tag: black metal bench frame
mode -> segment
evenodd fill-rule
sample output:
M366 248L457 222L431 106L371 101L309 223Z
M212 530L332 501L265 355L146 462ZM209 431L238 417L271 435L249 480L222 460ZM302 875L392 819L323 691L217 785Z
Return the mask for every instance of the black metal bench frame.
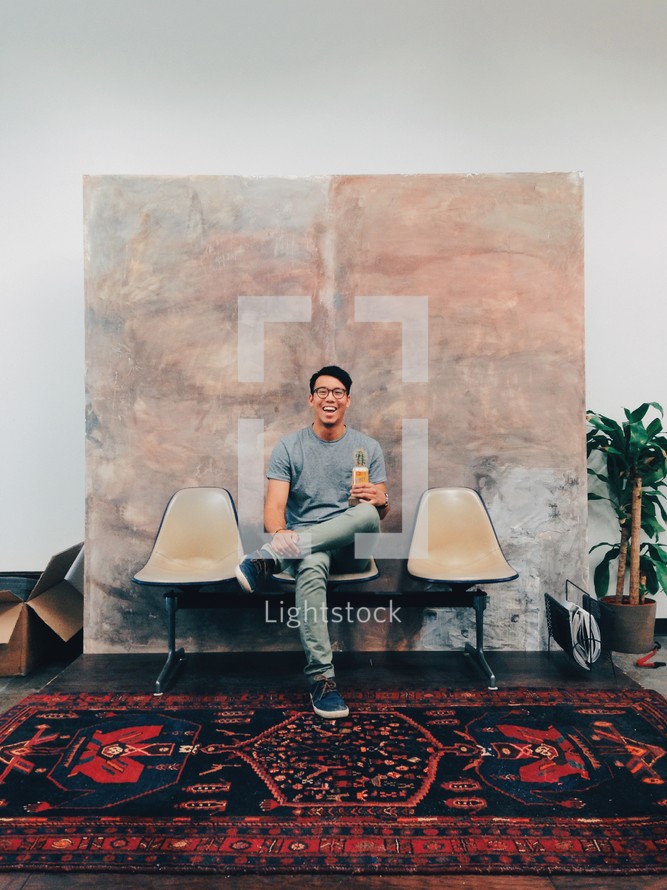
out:
M497 690L496 677L486 659L484 648L484 614L487 602L487 593L474 582L450 583L418 579L408 573L405 560L377 560L380 576L366 581L329 582L327 597L329 607L365 606L371 609L380 606L446 608L473 608L475 615L476 642L474 646L466 641L465 650L487 679L489 689ZM276 581L270 588L256 594L246 594L233 579L216 585L190 585L166 590L164 594L166 617L168 650L166 660L155 683L154 695L162 695L169 686L185 656L185 649L176 645L176 616L178 611L186 609L255 608L270 608L271 604L290 605L294 598L293 584Z

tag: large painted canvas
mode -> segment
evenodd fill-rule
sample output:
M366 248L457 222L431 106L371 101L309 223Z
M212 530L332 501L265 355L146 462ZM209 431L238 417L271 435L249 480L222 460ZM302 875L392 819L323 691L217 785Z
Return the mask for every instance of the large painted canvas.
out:
M411 175L292 178L95 176L84 180L87 367L87 559L85 645L88 652L154 651L165 647L160 594L131 584L130 577L147 559L165 504L175 489L208 484L229 489L237 504L243 538L249 547L260 541L266 462L279 436L309 423L307 379L322 365L336 362L354 378L348 422L379 440L385 452L393 504L380 545L389 555L405 549L418 496L427 487L464 484L482 491L507 556L521 577L494 592L486 617L487 648L533 649L545 646L543 593L561 593L567 576L578 582L587 576L583 297L582 178L577 174ZM183 614L179 627L190 650L299 649L296 630L265 623L260 610ZM341 624L332 628L338 648L457 648L473 631L471 614L427 609L397 628Z

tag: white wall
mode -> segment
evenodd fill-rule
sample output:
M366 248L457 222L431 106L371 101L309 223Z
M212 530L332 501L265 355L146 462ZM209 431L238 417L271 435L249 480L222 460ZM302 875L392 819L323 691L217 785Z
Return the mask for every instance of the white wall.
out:
M667 192L667 4L662 0L211 0L0 0L0 201L0 294L2 301L0 407L0 571L42 569L50 554L84 538L84 379L81 179L85 173L178 173L307 175L318 173L583 171L586 182L587 396L589 407L615 415L648 399L667 403L667 349L663 348L667 268L665 247Z

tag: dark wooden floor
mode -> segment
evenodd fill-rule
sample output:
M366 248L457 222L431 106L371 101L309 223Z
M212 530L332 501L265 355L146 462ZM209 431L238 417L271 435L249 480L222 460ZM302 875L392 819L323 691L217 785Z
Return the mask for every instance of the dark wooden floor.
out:
M579 877L568 876L534 877L461 875L400 877L392 876L233 876L201 877L170 875L82 874L0 873L0 890L87 890L94 885L98 890L159 888L163 890L205 890L258 890L304 888L315 890L429 890L445 887L449 890L649 890L667 890L667 876ZM340 689L388 688L461 687L485 688L485 683L469 659L458 653L344 653L338 656L337 670ZM176 681L173 691L206 692L258 689L269 683L287 689L300 689L305 687L301 671L302 656L298 653L189 655ZM616 688L637 685L626 674L606 663L598 663L592 675L578 671L559 650L552 653L491 653L490 658L500 686L551 687L574 686ZM131 692L152 692L153 683L162 663L158 656L99 656L84 655L50 681L49 688L55 691L86 692L120 691Z

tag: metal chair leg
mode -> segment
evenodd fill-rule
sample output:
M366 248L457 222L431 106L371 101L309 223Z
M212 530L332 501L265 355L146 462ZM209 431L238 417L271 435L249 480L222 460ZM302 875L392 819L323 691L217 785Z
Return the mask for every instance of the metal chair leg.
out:
M167 593L164 598L167 623L167 631L168 651L165 663L155 683L154 695L159 696L163 694L169 682L185 658L185 648L176 649L176 613L177 609L176 598L173 594Z
M484 615L484 611L486 607L486 594L482 591L476 591L473 597L473 603L475 612L476 630L476 647L469 643L464 644L466 653L470 655L478 667L488 679L488 688L493 691L497 690L496 678L486 659L484 651L484 632L483 627Z

